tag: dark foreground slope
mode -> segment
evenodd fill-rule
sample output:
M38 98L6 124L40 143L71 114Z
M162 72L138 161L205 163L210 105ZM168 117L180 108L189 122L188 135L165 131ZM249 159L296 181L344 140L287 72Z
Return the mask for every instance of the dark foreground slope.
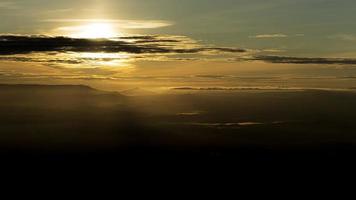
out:
M132 165L148 165L173 163L186 164L217 164L221 165L263 163L354 163L356 152L356 94L351 92L299 91L242 91L227 93L217 92L136 97L126 97L116 93L109 93L95 90L85 86L0 85L0 153L2 161L20 163L53 162L81 164L85 163L115 166Z

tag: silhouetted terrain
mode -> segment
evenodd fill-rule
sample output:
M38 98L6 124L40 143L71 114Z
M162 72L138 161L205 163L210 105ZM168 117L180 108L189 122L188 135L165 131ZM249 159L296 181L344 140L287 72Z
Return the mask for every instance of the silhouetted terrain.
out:
M340 161L350 163L354 162L356 135L356 93L350 92L311 91L264 91L200 92L189 94L173 94L130 97L115 93L99 91L86 86L7 85L0 85L0 153L3 161L20 162L48 161L108 163L118 165L133 163L149 164L156 163L218 163L222 164L304 162L329 162Z

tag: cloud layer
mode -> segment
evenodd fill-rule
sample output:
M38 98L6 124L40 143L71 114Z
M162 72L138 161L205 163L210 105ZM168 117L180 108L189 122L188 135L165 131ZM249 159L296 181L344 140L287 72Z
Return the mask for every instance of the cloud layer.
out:
M112 54L130 54L130 58L141 59L148 59L146 58L157 59L163 57L181 61L188 60L209 60L210 59L240 62L243 61L263 61L268 63L285 64L308 64L341 65L356 66L356 58L330 58L308 57L298 57L275 55L263 55L267 51L261 50L254 50L232 47L209 46L203 45L192 39L184 36L164 35L132 35L124 36L108 39L86 39L63 37L35 36L5 35L0 36L0 60L24 62L33 62L75 64L80 64L94 62L106 62L129 59L126 57L109 55ZM78 53L104 53L109 56L101 56L97 57L93 56L81 57L70 55L69 53L73 54ZM57 56L60 54L67 54L70 56ZM44 54L41 56L34 54Z
M0 55L4 55L23 54L39 52L97 52L114 53L151 54L155 53L160 54L176 53L176 54L213 52L240 53L246 52L246 50L238 48L214 47L204 47L199 45L190 39L182 36L181 37L175 36L135 36L121 37L110 39L82 39L63 37L31 36L23 36L5 35L0 37Z

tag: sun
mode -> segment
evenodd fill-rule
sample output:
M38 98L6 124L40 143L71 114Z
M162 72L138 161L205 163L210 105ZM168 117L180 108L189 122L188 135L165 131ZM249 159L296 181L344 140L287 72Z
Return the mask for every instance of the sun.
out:
M108 23L92 23L88 24L76 27L76 29L75 33L71 34L72 37L79 38L88 38L92 39L103 38L110 38L118 36L119 34L115 29L115 28L112 24Z

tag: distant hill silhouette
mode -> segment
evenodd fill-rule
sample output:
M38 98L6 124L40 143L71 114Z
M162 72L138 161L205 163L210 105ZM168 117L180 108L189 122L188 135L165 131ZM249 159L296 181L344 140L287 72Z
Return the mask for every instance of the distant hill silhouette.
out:
M19 91L24 92L28 91L29 92L43 91L62 92L69 92L88 93L105 93L102 91L100 91L88 86L84 85L50 85L30 84L0 84L0 92Z
M12 85L8 84L0 84L0 98L3 100L0 105L30 105L40 105L45 107L52 106L80 106L86 104L91 104L95 105L95 103L99 104L108 103L113 104L121 101L126 97L116 92L109 92L97 90L88 86L82 85L41 85L31 84L27 85L23 84L16 84Z

